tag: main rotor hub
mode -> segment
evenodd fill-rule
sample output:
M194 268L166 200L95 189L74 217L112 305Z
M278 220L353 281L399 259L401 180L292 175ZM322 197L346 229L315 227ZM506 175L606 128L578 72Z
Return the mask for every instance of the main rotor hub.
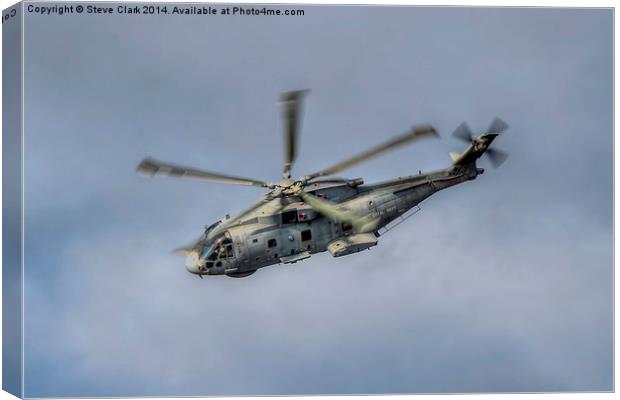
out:
M293 184L283 190L283 194L291 196L298 195L299 195L302 190L304 185L302 181L295 181Z
M282 180L277 184L282 188L289 188L293 186L296 182L296 181L290 178L286 178Z

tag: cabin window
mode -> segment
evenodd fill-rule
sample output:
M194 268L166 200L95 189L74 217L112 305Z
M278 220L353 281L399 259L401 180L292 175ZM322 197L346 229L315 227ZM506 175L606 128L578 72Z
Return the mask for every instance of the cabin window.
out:
M311 230L308 229L301 232L301 240L303 241L307 241L311 240L312 237Z
M252 241L253 243L257 243L258 241L257 237L256 239L255 237Z
M289 211L284 212L281 214L282 218L282 224L286 224L293 223L297 222L297 210L291 210Z
M352 225L348 223L342 223L341 226L343 232L346 232L351 230L352 229Z
M277 246L277 242L275 238L273 239L269 239L268 242L268 247L271 248L275 247Z

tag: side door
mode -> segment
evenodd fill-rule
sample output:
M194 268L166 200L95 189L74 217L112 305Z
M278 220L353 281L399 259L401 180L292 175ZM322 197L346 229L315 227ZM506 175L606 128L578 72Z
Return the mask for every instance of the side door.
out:
M313 252L316 248L316 244L314 235L315 229L313 229L313 225L305 224L299 224L299 236L300 240L299 247L300 252L309 251Z
M254 234L248 235L246 242L247 248L247 260L248 264L253 265L261 264L265 259L265 253L264 249L266 245L265 240L264 234Z
M275 262L279 262L279 260L284 254L285 240L282 234L282 229L276 229L271 232L262 234L264 235L264 246L263 251L265 255L265 260L269 260L271 263Z
M301 244L300 233L297 224L281 230L281 257L297 254L304 251Z
M278 227L268 231L262 232L256 235L252 235L248 243L248 245L251 250L251 262L256 265L266 265L278 263L280 258L286 255L288 248L288 242L286 233L288 229L283 229Z

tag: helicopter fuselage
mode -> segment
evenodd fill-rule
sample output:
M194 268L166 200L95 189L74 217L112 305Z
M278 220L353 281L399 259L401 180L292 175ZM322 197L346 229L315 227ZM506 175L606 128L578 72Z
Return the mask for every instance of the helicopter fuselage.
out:
M306 188L306 192L336 204L359 215L367 216L377 221L371 232L357 232L350 224L338 222L318 213L299 197L293 196L273 199L242 219L228 221L224 220L213 230L205 234L206 244L189 264L195 266L189 271L199 275L227 275L233 277L245 277L268 265L294 263L321 252L328 251L335 257L356 253L372 247L378 243L379 231L436 192L475 178L484 171L476 167L475 161L462 165L455 164L443 170L404 177L365 186L362 179L317 181Z

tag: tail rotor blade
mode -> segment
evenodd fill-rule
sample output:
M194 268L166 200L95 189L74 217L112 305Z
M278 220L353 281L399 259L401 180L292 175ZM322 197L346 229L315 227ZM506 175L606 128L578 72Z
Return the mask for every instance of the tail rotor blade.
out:
M485 152L488 156L490 161L494 168L498 168L507 159L508 155L506 152L492 148L490 148Z
M508 129L508 125L501 119L497 117L495 117L491 123L488 129L488 133L497 134L499 134L503 132Z
M472 132L466 122L464 122L458 126L452 134L452 136L461 140L467 143L471 143L473 140L473 136Z

